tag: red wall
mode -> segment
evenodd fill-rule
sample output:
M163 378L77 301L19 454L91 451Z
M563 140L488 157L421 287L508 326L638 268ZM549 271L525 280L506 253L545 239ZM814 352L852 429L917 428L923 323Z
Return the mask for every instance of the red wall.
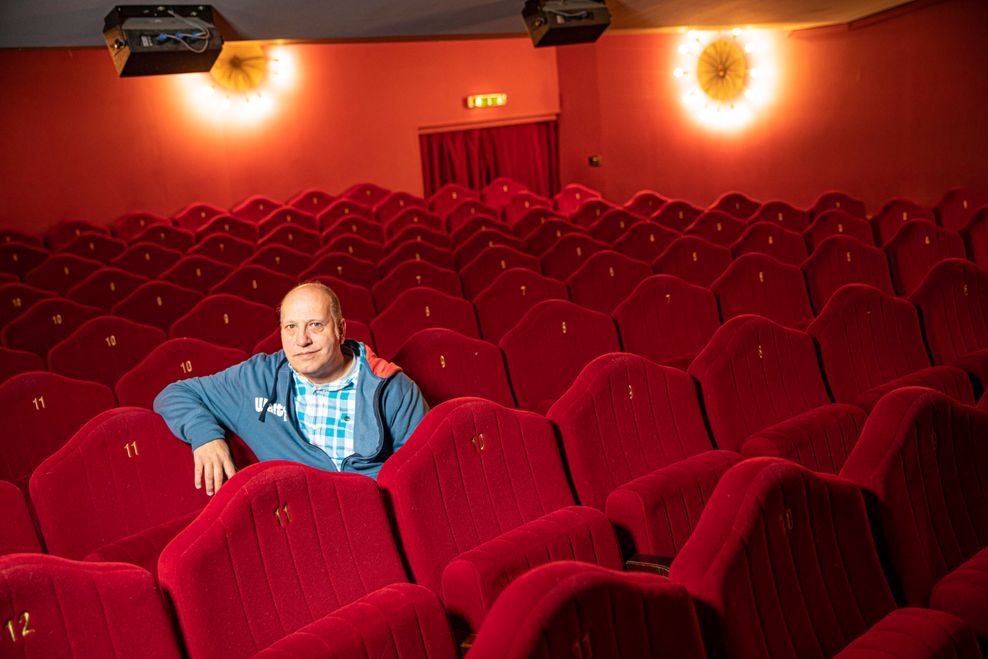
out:
M672 76L680 34L604 35L596 45L559 48L561 181L577 181L601 190L609 198L621 201L643 186L706 206L723 192L736 188L760 199L781 199L808 206L823 189L842 189L864 200L872 211L889 196L902 195L931 205L952 185L968 185L988 191L988 72L988 4L981 0L959 0L909 8L865 24L781 34L776 47L780 74L776 101L743 130L734 134L713 133L684 113L678 81ZM587 155L602 155L602 168L588 167Z
M423 127L514 119L558 113L555 50L534 50L526 38L473 41L301 45L286 47L295 63L297 85L284 94L271 117L253 126L217 124L194 112L188 98L188 75L119 79L104 49L45 49L0 51L0 89L4 90L0 121L4 127L0 152L0 225L40 230L65 217L81 217L105 224L127 211L140 208L168 215L199 199L227 207L256 192L284 199L311 185L336 194L355 182L370 180L390 188L421 194L422 184L417 132ZM497 91L509 93L508 106L473 112L462 107L466 94Z

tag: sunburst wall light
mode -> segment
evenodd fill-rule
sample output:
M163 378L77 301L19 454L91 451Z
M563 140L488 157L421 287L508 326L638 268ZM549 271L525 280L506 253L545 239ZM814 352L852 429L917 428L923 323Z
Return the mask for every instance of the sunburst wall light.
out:
M772 38L767 31L736 28L729 31L687 31L678 48L678 65L672 74L681 81L683 103L692 116L711 128L727 130L736 129L748 124L759 110L773 98L776 79Z

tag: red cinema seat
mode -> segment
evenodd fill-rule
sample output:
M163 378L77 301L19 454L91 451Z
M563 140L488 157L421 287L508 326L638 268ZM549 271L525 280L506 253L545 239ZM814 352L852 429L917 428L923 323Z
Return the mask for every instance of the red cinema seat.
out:
M874 237L868 221L839 210L828 210L817 216L812 223L803 233L804 238L811 252L815 250L823 241L832 236L844 236L855 239L864 244L870 246L874 246Z
M457 267L461 269L489 249L498 246L509 247L523 252L523 243L516 237L496 228L478 230L467 239L456 246L454 252L454 259Z
M488 286L474 297L473 302L476 309L481 331L485 340L495 343L524 316L529 309L539 302L550 299L569 300L568 290L562 282L541 275L534 271L522 268L515 268L506 271L500 275Z
M870 416L858 444L840 474L869 495L877 541L891 570L890 580L909 606L925 606L949 612L967 621L984 642L988 637L988 602L984 597L988 584L988 488L984 478L988 463L983 439L988 435L988 413L963 405L941 393L927 389L909 387L891 393L878 402Z
M959 368L951 366L932 366L924 344L917 310L909 301L893 297L867 285L849 284L835 292L806 331L817 340L830 389L836 401L855 404L869 411L886 392L905 386L924 386L940 390L968 404L974 403L972 386L967 374Z
M259 239L257 245L259 249L269 245L282 245L311 255L319 251L322 246L322 240L320 234L314 230L292 224L281 224Z
M134 237L154 225L169 225L171 220L162 216L143 210L139 210L126 213L119 217L111 223L110 228L114 236L126 242L132 242Z
M480 193L457 183L447 183L441 187L428 198L427 203L429 209L433 212L443 216L450 210L464 200L480 200Z
M478 214L470 217L462 223L455 229L449 231L451 244L455 247L463 244L476 233L484 229L496 229L508 236L514 236L509 228L494 216L482 215Z
M585 365L602 354L621 350L614 322L609 316L563 300L546 300L535 305L499 340L499 346L505 354L513 390L520 409L543 411L567 389Z
M508 226L512 226L517 223L519 219L535 207L553 208L552 203L549 199L525 190L514 195L507 204L500 208L502 217Z
M366 182L353 185L341 193L340 197L353 200L370 208L372 208L386 198L391 192L391 191L373 183Z
M461 268L459 275L462 282L463 289L468 298L473 298L486 288L505 271L515 268L521 268L528 269L536 273L540 273L540 265L538 259L511 247L500 245L496 245L486 249L479 255Z
M894 294L887 258L882 250L847 236L831 236L820 243L811 255L802 265L813 307L819 313L834 292L846 284L857 283L870 285L890 295Z
M18 317L36 303L40 301L55 296L52 292L17 282L0 283L0 329Z
M44 241L42 237L36 233L7 227L8 228L0 228L0 244L5 244L11 242L19 242L40 247L44 247Z
M198 517L171 541L161 555L158 568L161 586L173 604L189 656L206 658L249 657L313 623L320 624L324 616L342 615L359 622L359 611L343 613L341 606L366 603L367 615L373 615L373 594L408 580L392 536L381 492L374 480L356 474L328 473L295 463L273 461L249 466L221 487ZM404 626L416 626L416 606L399 606L402 590L381 598L399 610ZM349 642L347 634L329 641ZM447 646L452 643L447 627Z
M879 211L870 220L878 244L884 246L899 230L904 224L912 220L922 219L934 224L934 216L932 211L906 199L900 198L892 198L885 203Z
M298 193L290 199L286 201L286 206L292 207L315 216L317 216L336 200L334 196L321 190L314 188L309 188Z
M174 437L162 418L151 410L123 407L106 411L93 417L64 445L36 468L30 479L30 494L49 553L75 559L81 559L111 543L160 526L166 526L201 509L208 499L204 489L195 489L193 481L193 457L189 446ZM136 563L153 572L165 539L156 546L150 545Z
M0 501L6 516L5 522L0 529L0 555L4 555L16 553L40 553L42 549L35 527L23 490L12 483L0 480Z
M64 254L73 254L85 258L97 260L103 263L107 263L127 249L127 244L123 239L113 238L103 232L85 232L58 248L57 253Z
M385 251L381 244L356 235L342 235L331 240L315 255L317 259L327 254L337 253L346 254L376 264L384 257Z
M719 477L742 457L733 451L713 451L692 379L682 371L658 365L634 354L611 353L590 361L570 387L548 411L546 417L558 427L572 480L580 504L604 510L624 541L627 554L636 553L662 557L666 565L686 541Z
M50 256L49 251L39 246L18 242L11 242L0 245L0 272L9 273L21 278L33 269L44 263Z
M837 191L828 191L819 196L809 210L811 218L815 219L823 213L829 210L839 210L856 217L864 219L867 218L865 206L863 202L843 192Z
M748 253L760 253L769 255L784 263L799 266L807 257L806 245L801 234L785 229L778 225L765 222L758 222L748 226L741 236L731 246L732 255L736 257Z
M597 239L612 244L635 225L646 222L646 220L624 209L617 208L608 211L589 227L590 233Z
M50 348L69 335L86 320L100 315L102 311L95 307L85 306L62 297L52 297L38 301L25 312L4 327L2 333L3 345L8 348L33 352L44 357Z
M405 341L413 334L419 330L431 327L443 327L456 331L465 336L479 339L479 331L473 305L460 297L455 297L427 287L416 287L408 289L401 294L371 322L370 327L378 354L387 359L392 358Z
M564 235L543 253L539 256L542 266L542 270L545 275L561 281L565 280L583 264L593 254L611 248L608 244L597 240L584 233L569 233Z
M524 247L527 252L537 256L542 256L565 235L572 233L582 234L586 231L563 220L550 219L540 226L525 239Z
M358 215L348 215L339 219L322 229L321 239L324 244L329 244L333 239L347 235L355 235L373 243L384 244L384 228L374 220Z
M169 282L181 287L204 293L234 270L232 265L205 256L197 255L190 255L182 258L173 266L159 276L159 280Z
M768 255L751 253L737 257L711 285L711 289L717 295L722 316L725 320L741 314L758 314L786 326L803 327L814 317L802 271L798 267L781 262Z
M981 208L988 206L988 194L966 188L953 188L945 193L934 209L939 224L948 230L959 231L966 226L974 214Z
M468 396L487 399L507 407L515 407L515 402L509 383L503 354L496 346L488 342L464 336L455 331L443 328L428 328L415 333L406 341L395 355L394 360L419 387L431 407L453 398Z
M636 260L611 250L603 250L592 255L574 272L566 280L573 302L588 308L608 314L632 292L641 282L652 275L652 269L648 263Z
M195 231L201 226L205 224L212 218L227 213L224 209L207 203L197 202L188 206L174 215L173 218L176 226Z
M511 581L537 565L560 560L579 560L617 569L621 568L621 558L614 532L601 511L574 506L551 424L540 415L508 409L484 399L458 398L433 408L401 449L384 463L378 481L391 500L404 551L416 582L441 594L455 626L476 630L497 597Z
M384 254L390 256L401 244L410 242L423 243L444 249L451 249L452 244L447 234L426 226L413 224L400 229L393 235L389 236L384 244Z
M566 215L573 213L584 203L589 200L601 198L601 193L581 184L575 183L571 183L564 186L553 198L553 203L556 210Z
M182 379L210 375L247 359L248 354L242 350L214 345L195 338L177 338L167 340L150 350L142 360L116 380L115 392L120 405L150 409L157 394L167 385Z
M589 227L605 213L610 210L620 207L602 198L598 198L588 200L584 203L575 211L568 216L569 221L579 226L585 227ZM636 213L645 219L652 213L644 214ZM628 209L632 213L636 212L632 210Z
M248 301L236 296L227 294L216 294L205 297L188 312L177 320L170 326L169 333L170 338L189 337L196 338L219 345L237 348L249 352L262 339L266 337L277 324L277 315L272 307Z
M0 558L0 595L5 603L1 616L10 621L11 650L8 656L29 657L74 657L94 659L101 657L144 657L148 659L178 659L181 655L169 619L152 575L140 567L116 563L96 564L37 554L20 554Z
M18 374L30 371L44 371L46 367L43 359L38 354L31 352L0 347L0 382L3 382Z
M104 267L103 263L97 260L85 258L72 254L54 254L22 276L23 283L63 295L72 287L100 268Z
M633 195L623 206L631 212L646 218L650 217L664 205L668 200L657 192L650 190L640 190Z
M556 220L567 221L565 217L549 208L541 206L534 206L518 218L510 227L513 233L523 239L528 237L544 224L550 220Z
M702 659L706 657L694 607L685 588L652 575L623 573L583 563L565 561L541 566L523 575L510 585L494 605L470 650L471 659L528 659L536 657L592 657L596 659L625 659L629 657L676 657L682 659Z
M317 217L320 230L324 231L338 222L342 218L358 217L373 220L373 214L369 207L349 199L339 198L333 202Z
M475 199L466 199L447 211L443 219L445 228L451 235L461 232L481 218L487 218L495 224L501 226L507 226L500 219L500 215L497 208Z
M681 233L697 219L704 211L682 200L670 200L661 207L651 216L651 220L671 230Z
M924 327L926 340L935 364L953 364L961 367L976 377L983 388L988 388L988 272L963 259L947 259L934 266L921 284L908 299L918 307Z
M127 296L147 280L147 278L115 267L108 266L95 271L66 292L67 298L84 305L93 306L108 310L117 302Z
M323 276L333 277L347 282L353 285L369 289L379 280L379 273L375 262L368 261L342 252L327 252L315 258L312 264L298 275L299 281L304 281Z
M498 177L493 180L482 189L482 195L484 202L496 208L500 209L507 205L516 195L527 190L526 186L511 179L506 177Z
M276 272L259 265L241 265L220 282L213 286L209 291L209 295L223 294L236 295L247 301L254 302L274 308L279 304L281 300L297 283L297 278Z
M407 240L400 244L392 245L386 256L378 262L378 269L383 277L389 274L398 266L409 261L416 261L427 262L439 268L451 270L455 270L455 258L448 248L436 246L427 242L421 242L413 240Z
M188 255L200 255L235 267L250 258L256 252L254 243L231 235L217 234L212 234L203 238L192 248L188 251Z
M386 224L398 215L408 209L420 209L428 212L428 208L425 200L419 197L406 192L398 191L390 193L378 202L372 206L372 210L376 219L382 224Z
M50 371L78 379L97 381L112 388L119 377L139 362L147 354L166 339L165 333L159 328L141 324L115 316L99 316L85 322L69 336L58 343L49 350L47 359Z
M780 201L770 201L762 204L748 220L749 224L762 223L768 223L800 234L810 226L810 216L808 211L796 208L788 203Z
M202 292L182 287L167 281L152 280L141 285L129 295L112 306L112 314L135 322L153 326L167 331L173 322L186 313L203 298Z
M904 295L910 294L916 289L928 272L934 265L947 258L965 258L965 246L962 238L957 234L937 226L930 221L917 219L906 223L883 247L888 257L892 276L897 291Z
M95 382L75 380L49 372L27 372L12 377L0 384L0 403L6 411L4 441L0 443L0 478L14 483L26 491L28 478L36 466L67 442L74 433L93 416L117 405L111 389Z
M292 227L301 228L316 232L318 228L318 222L316 216L292 207L284 206L273 211L265 217L258 221L257 225L260 236L267 236L275 230L287 225Z
M153 224L132 237L130 243L149 242L184 253L194 245L196 241L195 235L192 231L167 224Z
M445 233L445 225L443 220L438 216L419 206L409 206L391 217L383 226L384 232L389 239L396 235L402 230L410 226L421 226L441 233Z
M710 210L722 211L740 219L747 220L760 208L761 204L742 193L738 192L729 192L720 196L715 203L711 205Z
M70 242L77 237L88 232L95 232L109 235L109 228L105 226L84 220L78 219L66 219L58 222L47 230L44 235L46 245L51 251L56 251L62 246Z
M311 255L283 245L272 243L258 249L244 265L259 265L281 274L296 278L300 272L309 267L313 260Z
M317 281L331 288L338 297L342 311L348 323L354 320L367 324L376 316L377 312L371 292L366 288L335 277L323 276L318 276L308 280L301 281Z
M459 275L455 271L437 266L425 260L406 260L392 269L373 286L372 293L377 308L384 310L400 295L405 291L414 287L428 287L455 297L464 297Z
M738 239L748 226L744 221L723 211L709 210L700 215L683 231L683 235L690 235L703 238L716 245L728 247Z
M680 237L680 234L655 223L646 221L637 223L631 227L612 244L614 249L632 258L651 263L676 239Z
M673 241L652 263L655 273L675 276L698 286L708 287L725 271L732 261L730 251L726 248L712 243L696 236L684 236Z
M281 202L270 197L262 195L253 195L248 197L230 210L230 214L241 219L249 221L254 223L258 223L273 212L283 206Z
M982 209L975 213L970 222L961 231L970 259L983 268L988 269L988 210Z
M736 465L721 478L690 540L673 562L669 579L686 587L695 604L706 648L710 656L729 658L766 657L889 657L978 657L977 640L960 619L941 612L913 608L897 609L872 538L862 494L854 485L836 477L815 474L793 463L764 457Z
M154 243L146 242L132 244L127 250L110 261L110 265L144 277L155 278L170 268L182 258L183 254L175 250L168 249Z
M214 217L196 230L196 242L201 243L207 238L217 234L243 240L251 244L256 243L259 236L259 229L256 223L234 217L230 215L223 214Z
M685 369L721 324L716 298L710 290L669 275L654 275L643 280L612 312L619 329L622 344L625 351L637 354L659 363Z
M815 470L837 473L859 435L866 417L860 408L845 404L832 404L827 392L812 340L807 334L780 325L759 316L740 316L725 322L690 365L688 371L699 383L713 438L719 448L741 452L746 456L771 455L783 457Z

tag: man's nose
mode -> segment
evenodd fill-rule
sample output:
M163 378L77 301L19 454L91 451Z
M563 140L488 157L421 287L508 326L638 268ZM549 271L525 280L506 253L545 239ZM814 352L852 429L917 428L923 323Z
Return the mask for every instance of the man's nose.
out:
M307 329L305 328L301 328L296 334L295 339L296 344L300 346L306 346L310 341Z

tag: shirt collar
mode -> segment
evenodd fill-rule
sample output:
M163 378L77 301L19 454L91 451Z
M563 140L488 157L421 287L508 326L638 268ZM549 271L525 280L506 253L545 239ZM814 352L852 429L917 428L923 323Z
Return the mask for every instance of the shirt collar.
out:
M319 384L314 384L300 374L289 364L295 383L296 390L299 395L307 395L311 393L339 391L354 384L357 378L360 367L360 355L354 354L349 368L346 373L334 380L327 383Z

